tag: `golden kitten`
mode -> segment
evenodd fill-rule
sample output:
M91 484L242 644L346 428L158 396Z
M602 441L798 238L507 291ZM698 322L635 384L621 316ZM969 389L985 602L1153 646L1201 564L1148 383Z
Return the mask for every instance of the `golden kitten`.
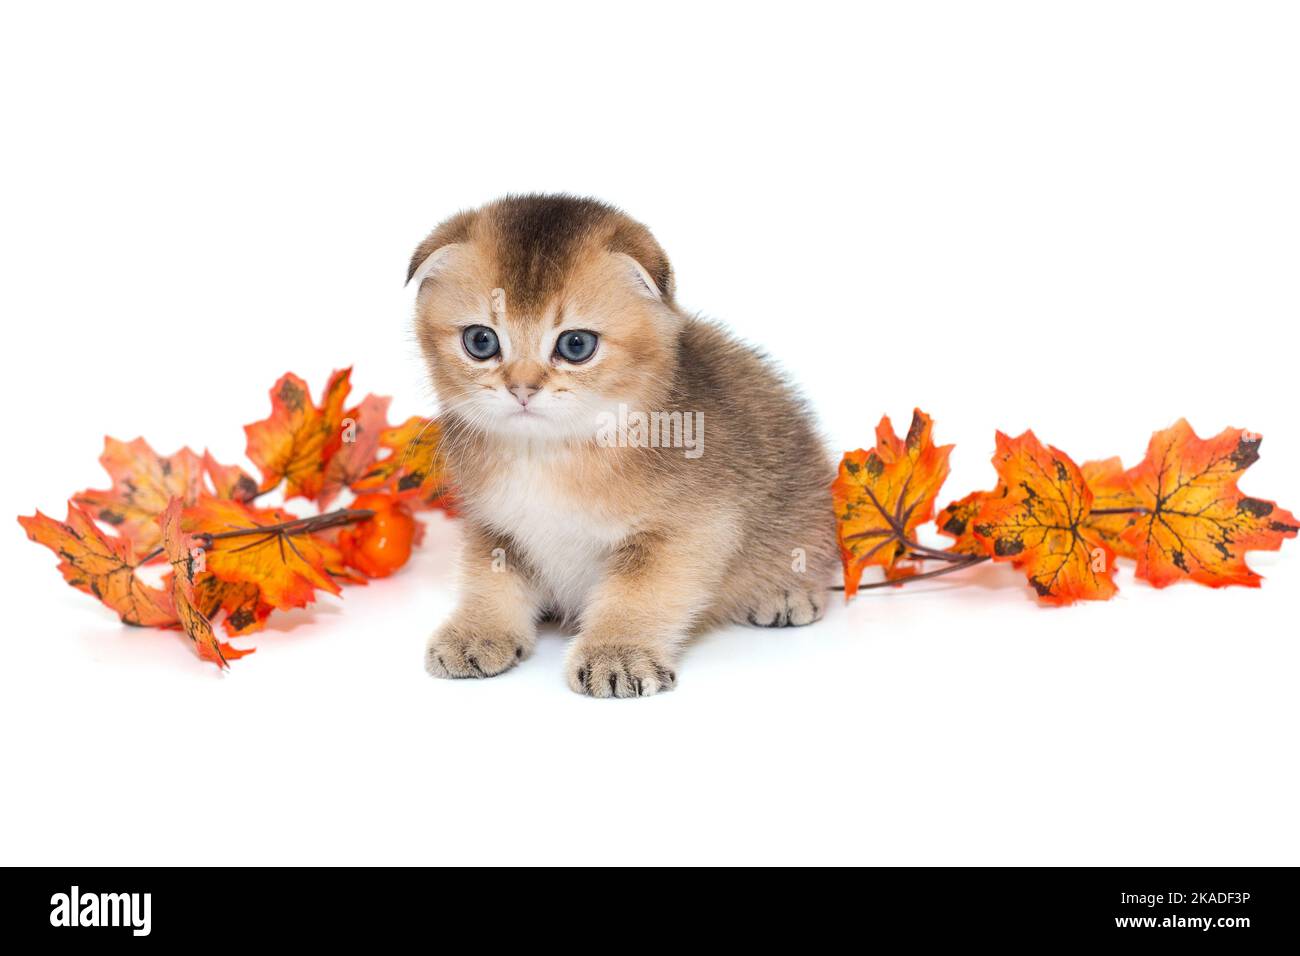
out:
M609 205L570 196L510 196L447 220L414 252L407 279L417 281L416 330L440 401L447 463L466 520L460 606L427 645L426 667L438 677L485 677L500 673L530 654L540 620L553 615L577 626L564 668L571 689L598 697L647 696L675 685L678 652L691 634L725 621L777 626L809 624L821 616L837 554L829 488L835 471L804 404L761 354L676 307L670 261L647 229Z

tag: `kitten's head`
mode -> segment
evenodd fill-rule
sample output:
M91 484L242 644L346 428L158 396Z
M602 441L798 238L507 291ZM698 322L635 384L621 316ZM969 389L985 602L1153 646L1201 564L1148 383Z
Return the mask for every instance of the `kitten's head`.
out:
M416 329L443 409L478 432L515 438L576 439L594 437L601 412L616 410L620 402L641 409L660 407L676 361L676 342L683 320L672 301L673 281L668 258L646 228L615 209L594 200L566 196L534 195L505 198L447 220L415 251L407 278L417 283Z

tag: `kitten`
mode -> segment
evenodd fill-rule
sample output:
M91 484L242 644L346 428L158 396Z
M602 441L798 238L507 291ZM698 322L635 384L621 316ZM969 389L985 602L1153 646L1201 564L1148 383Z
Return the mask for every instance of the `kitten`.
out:
M416 330L442 407L443 449L466 525L459 607L428 644L425 666L438 677L485 677L501 673L531 653L540 619L556 616L577 625L564 670L572 690L599 697L647 696L674 686L678 652L692 633L727 621L766 626L806 625L821 617L837 556L829 488L835 471L803 402L759 353L676 307L670 262L648 230L609 205L570 196L510 196L443 222L414 252L407 279L417 281Z

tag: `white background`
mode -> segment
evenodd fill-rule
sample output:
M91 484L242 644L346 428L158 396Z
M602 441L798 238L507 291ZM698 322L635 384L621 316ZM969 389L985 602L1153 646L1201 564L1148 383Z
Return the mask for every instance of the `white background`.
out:
M1242 482L1248 492L1300 508L1300 430L1294 418L1300 281L1300 21L1286 4L513 4L509 5L31 4L8 8L0 34L5 450L2 499L12 513L61 513L71 492L105 483L96 461L104 433L241 460L244 424L267 415L269 385L289 368L319 387L331 369L354 362L358 389L394 395L394 418L434 410L412 339L404 271L410 251L442 217L509 191L564 190L604 197L651 225L676 264L680 300L769 350L804 385L837 449L866 445L882 412L904 426L914 404L934 415L938 440L957 443L946 499L992 484L993 431L1029 428L1080 460L1118 453L1135 463L1152 431L1186 415L1203 437L1231 424L1264 433L1263 457ZM1009 566L862 597L806 630L726 629L688 651L677 691L644 701L584 700L562 684L563 639L549 636L525 665L490 682L434 681L421 670L423 641L452 605L456 525L435 515L424 551L399 576L275 619L228 675L198 661L180 634L129 629L58 578L54 558L11 525L3 536L4 642L0 668L0 853L5 863L814 863L1297 864L1297 544L1251 560L1268 579L1261 590L1152 589L1121 573L1121 596L1106 604L1044 610Z

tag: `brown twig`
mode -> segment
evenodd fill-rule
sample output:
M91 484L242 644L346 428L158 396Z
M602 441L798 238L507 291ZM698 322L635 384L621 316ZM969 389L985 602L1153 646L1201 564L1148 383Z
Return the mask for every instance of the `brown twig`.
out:
M262 535L277 534L285 536L315 532L368 519L376 513L371 509L340 509L335 511L272 525L261 525L220 532L200 532L195 534L195 538L206 539L208 542L252 535Z
M890 580L890 579L859 585L858 590L864 590L880 588L890 586L900 586L910 582L937 577L967 568L990 560L989 556L979 555L969 555L953 561L944 567L925 572ZM831 590L845 590L843 585L832 586Z
M287 537L300 534L308 534L369 519L376 513L370 509L339 509L335 511L271 525L261 525L220 532L199 532L193 535L203 547L210 548L213 541L255 535ZM140 559L137 566L146 564L164 552L164 547L158 547Z
M961 554L950 552L938 552L925 548L923 552L909 551L905 557L910 560L938 560L953 563L959 563L965 561L970 555Z
M891 580L887 579L859 586L859 590L871 589L889 586L898 586L908 582L941 576L990 560L989 556L973 555L965 559L934 570Z

